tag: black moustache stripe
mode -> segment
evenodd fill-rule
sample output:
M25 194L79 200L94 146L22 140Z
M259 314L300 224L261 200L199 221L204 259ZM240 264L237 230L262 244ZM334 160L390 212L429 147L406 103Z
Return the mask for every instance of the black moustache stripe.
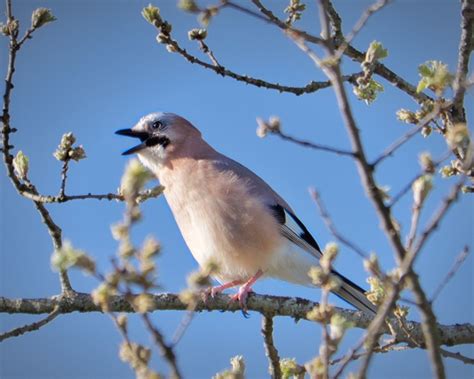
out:
M163 136L156 136L148 138L145 142L145 144L147 147L151 147L156 145L160 145L164 148L169 145L170 141L167 137Z

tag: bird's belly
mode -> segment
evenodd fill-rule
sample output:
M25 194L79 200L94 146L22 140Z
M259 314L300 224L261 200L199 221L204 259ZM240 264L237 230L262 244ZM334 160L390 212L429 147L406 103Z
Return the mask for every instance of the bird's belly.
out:
M266 271L270 263L273 254L281 243L283 238L279 233L274 219L263 209L259 209L255 212L256 204L240 204L224 199L205 197L200 197L199 202L195 201L187 202L185 211L177 212L175 217L182 234L193 256L201 266L205 266L209 261L215 263L219 269L214 278L222 282L238 280L247 280L256 274L258 270Z
M280 246L274 253L266 271L265 275L269 277L275 278L289 282L307 286L312 286L311 280L308 274L311 267L319 265L318 259L286 239L285 243Z

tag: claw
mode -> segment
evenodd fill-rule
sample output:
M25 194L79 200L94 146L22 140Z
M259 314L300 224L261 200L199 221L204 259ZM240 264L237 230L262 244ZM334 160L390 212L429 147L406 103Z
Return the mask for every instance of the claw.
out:
M230 299L232 301L239 301L244 317L248 318L247 298L249 293L253 292L252 285L264 274L260 269L257 273L241 286L236 294L232 295Z

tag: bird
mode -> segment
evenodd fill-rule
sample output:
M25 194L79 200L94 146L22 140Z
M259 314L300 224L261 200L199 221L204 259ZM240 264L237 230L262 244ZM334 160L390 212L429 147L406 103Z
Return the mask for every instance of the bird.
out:
M198 128L181 116L172 113L156 112L142 117L132 128L117 130L116 134L140 139L139 144L123 152L122 155L136 154L143 165L153 173L164 187L164 195L188 248L201 267L213 261L219 269L213 276L220 284L211 288L212 296L227 289L239 286L238 292L232 296L246 310L247 298L255 282L261 278L269 277L306 286L314 286L308 273L312 266L317 266L323 254L317 242L287 202L261 178L243 165L217 151L204 140ZM366 298L364 289L333 269L332 274L340 279L341 286L332 292L359 310L371 315L376 314L376 307Z

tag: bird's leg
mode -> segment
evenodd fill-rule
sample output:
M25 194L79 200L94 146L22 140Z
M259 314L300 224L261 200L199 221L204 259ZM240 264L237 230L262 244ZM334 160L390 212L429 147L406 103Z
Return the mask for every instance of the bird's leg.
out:
M220 293L229 288L231 288L240 285L245 282L242 280L235 280L218 286L214 286L209 289L208 295L210 295L212 297L216 296L215 295Z
M252 292L252 285L263 275L263 271L259 269L255 275L253 276L239 288L238 292L230 298L233 302L238 300L245 314L247 309L247 299L248 293Z

